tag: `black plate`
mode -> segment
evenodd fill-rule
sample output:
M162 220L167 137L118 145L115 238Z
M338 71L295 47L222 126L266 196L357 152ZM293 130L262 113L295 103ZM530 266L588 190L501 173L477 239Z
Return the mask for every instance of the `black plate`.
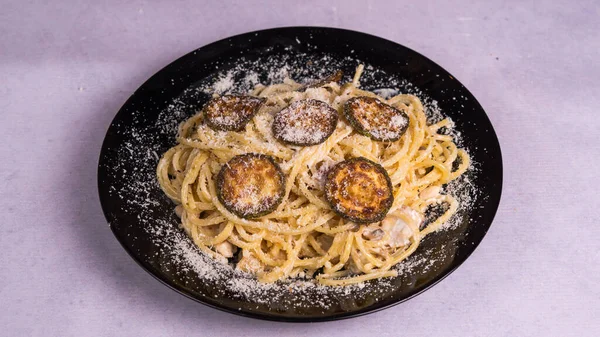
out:
M367 34L340 29L307 27L290 27L273 29L243 34L207 45L180 58L155 74L132 95L115 117L104 140L98 167L98 181L101 204L113 233L130 255L147 271L166 285L186 296L214 308L250 317L286 321L322 321L353 317L392 306L413 297L440 281L466 260L483 238L491 224L500 200L502 180L502 164L499 144L491 124L483 109L469 91L444 69L425 57L396 43ZM420 95L436 100L443 113L452 118L461 133L466 147L476 162L476 170L470 174L471 183L478 188L478 196L472 207L460 213L458 227L429 235L412 257L433 261L425 266L418 266L391 280L373 282L363 289L349 294L309 289L291 293L280 288L268 291L258 297L245 298L243 294L229 288L221 281L214 281L198 275L197 270L181 262L182 250L169 249L175 236L182 245L187 239L178 228L172 205L159 189L154 177L154 169L160 154L174 144L175 128L178 123L194 113L210 96L201 89L229 70L244 63L243 70L228 79L243 81L244 71L255 72L262 83L274 78L267 75L277 60L293 64L287 69L294 78L314 78L325 69L340 67L350 75L359 61L371 64L360 84L369 89L381 87L382 80L393 79L393 85L407 91L421 90Z

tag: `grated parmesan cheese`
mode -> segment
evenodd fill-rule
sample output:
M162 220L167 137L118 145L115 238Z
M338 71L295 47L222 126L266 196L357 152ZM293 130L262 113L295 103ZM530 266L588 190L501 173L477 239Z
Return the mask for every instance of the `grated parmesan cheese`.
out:
M357 302L368 298L385 299L397 286L395 279L386 279L343 287L329 287L320 285L309 279L300 279L270 284L260 283L248 274L238 270L234 270L231 265L217 261L201 252L178 226L172 214L164 211L164 206L170 202L160 193L155 177L155 170L158 159L156 154L164 152L165 148L158 139L171 138L176 134L178 124L193 115L212 93L249 92L259 81L266 85L281 81L288 76L306 83L327 74L330 69L353 68L362 61L349 57L342 59L327 55L286 54L276 57L270 56L251 61L241 57L232 67L189 88L167 105L153 126L143 127L144 111L133 112L134 126L115 125L118 133L126 135L128 140L118 148L117 164L112 167L114 175L123 181L120 187L110 185L109 192L116 198L123 200L123 211L136 217L156 245L158 253L165 262L166 272L176 275L191 287L200 279L202 284L214 285L215 296L232 296L247 302L285 308L292 307L321 307L324 313L328 310L340 310L338 306L347 298ZM367 64L361 82L370 86L366 89L374 90L383 96L393 95L398 92L410 93L419 96L424 104L429 123L437 122L444 117L436 101L427 97L417 88L403 79L392 77L382 71ZM419 277L440 268L453 258L454 243L450 242L440 250L422 249L395 267L399 274L398 279L409 285ZM476 162L471 172L448 184L442 192L454 195L460 202L460 210L443 228L447 230L456 230L465 225L464 216L480 197L472 180L477 171ZM462 143L459 132L449 127L447 133L452 135L460 146L471 145ZM126 168L132 162L137 164L136 170ZM243 73L247 76L237 76Z

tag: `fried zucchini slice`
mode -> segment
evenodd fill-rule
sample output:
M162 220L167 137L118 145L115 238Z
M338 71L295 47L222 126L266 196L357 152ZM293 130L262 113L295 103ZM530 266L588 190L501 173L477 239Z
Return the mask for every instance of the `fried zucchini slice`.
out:
M336 70L331 74L323 78L318 80L315 82L307 85L306 88L317 88L323 86L332 82L339 82L342 80L343 76L343 71L339 70Z
M396 141L402 136L407 129L409 124L409 118L403 111L386 104L375 98L362 96L360 97L355 97L347 101L344 105L344 116L356 131L377 141Z
M295 91L303 92L309 88L318 88L323 86L332 82L338 82L338 83L342 80L343 76L343 71L339 70L336 70L331 74L323 78L317 80L311 83L305 84L300 87Z
M357 157L337 163L328 173L325 185L325 197L335 212L345 219L360 224L376 222L383 220L392 205L394 199L391 181L386 171L382 166L363 157Z
M275 138L285 143L300 146L309 146L319 144L325 141L334 131L336 127L338 119L338 112L326 103L315 99L306 99L294 102L276 114L272 126L272 131Z
M215 130L224 131L241 131L250 120L258 111L266 99L262 98L244 95L224 95L212 99L204 106L203 111L204 117L208 126Z
M272 212L282 201L285 191L285 178L281 169L271 156L253 153L247 153L233 157L223 166L217 176L216 184L217 190L217 196L220 201L229 211L238 216L246 219L259 217Z

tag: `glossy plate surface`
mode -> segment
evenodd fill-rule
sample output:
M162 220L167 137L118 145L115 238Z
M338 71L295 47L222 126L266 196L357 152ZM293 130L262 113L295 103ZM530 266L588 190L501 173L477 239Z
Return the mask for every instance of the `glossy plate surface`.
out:
M233 313L257 318L286 321L320 321L347 318L383 309L411 298L440 281L466 260L483 238L491 224L500 200L502 180L502 164L500 147L492 126L482 107L468 90L444 69L425 57L396 43L367 34L340 29L309 27L292 27L266 30L239 35L207 45L180 58L158 72L139 88L122 107L112 122L103 144L98 167L98 187L103 210L114 234L130 255L146 270L166 285L186 296L210 306ZM451 117L462 136L463 144L476 162L476 171L468 177L477 190L477 198L467 210L462 212L455 228L430 235L422 243L412 259L432 261L426 266L417 266L398 277L384 282L376 281L361 290L349 293L307 289L289 292L274 288L253 299L228 286L223 281L208 277L203 271L182 263L191 251L171 241L173 237L186 239L178 227L172 204L159 188L155 180L154 171L159 156L175 143L176 128L179 122L190 116L210 98L208 86L221 87L231 81L241 84L233 92L248 84L248 79L265 83L285 73L298 80L314 79L328 69L342 68L348 81L359 61L369 65L360 83L368 90L396 87L404 91L411 91L435 101L445 116Z

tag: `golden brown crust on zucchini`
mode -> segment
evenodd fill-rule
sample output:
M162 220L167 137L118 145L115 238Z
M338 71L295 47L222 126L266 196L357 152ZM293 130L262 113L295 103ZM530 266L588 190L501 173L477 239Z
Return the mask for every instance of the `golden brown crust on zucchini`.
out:
M383 167L363 157L359 157L343 161L335 165L328 173L325 185L325 196L334 211L347 220L357 223L371 223L383 220L393 203L392 185L389 176Z
M259 109L265 101L265 98L261 98L247 95L224 95L212 99L204 106L203 111L204 117L208 126L215 130L226 131L241 131Z
M217 190L217 196L220 201L229 211L242 218L255 218L272 212L281 203L285 190L285 177L279 166L272 157L262 154L249 153L235 156L221 168L216 180Z
M377 141L396 141L402 136L408 127L409 123L408 116L402 111L382 102L376 98L360 96L362 97L355 97L347 101L344 105L344 115L348 121L356 131Z
M284 143L301 146L309 146L318 144L324 142L334 131L336 127L338 119L338 112L326 103L315 99L304 99L293 103L276 114L272 126L273 136Z

